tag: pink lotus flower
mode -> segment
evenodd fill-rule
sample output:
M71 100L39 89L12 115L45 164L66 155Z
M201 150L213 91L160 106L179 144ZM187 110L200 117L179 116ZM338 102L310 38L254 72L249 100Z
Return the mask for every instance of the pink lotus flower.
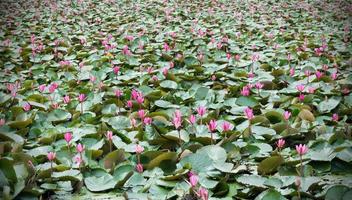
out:
M294 68L290 68L290 75L292 78L295 74L295 69Z
M118 75L119 71L120 71L120 67L118 66L114 66L113 69L114 74L117 75Z
M114 91L116 92L115 93L116 97L120 98L122 95L122 90L118 89Z
M63 97L63 100L65 104L71 103L70 102L70 97L67 95Z
M136 119L132 118L131 120L130 118L130 123L132 127L136 127L137 122Z
M287 121L288 121L291 115L291 112L287 111L285 111L283 117L284 115L284 119Z
M172 62L169 62L169 67L170 69L174 68L174 62L170 61Z
M4 118L1 118L0 121L0 126L6 125L4 124L6 123Z
M164 67L162 71L163 75L166 77L168 73L168 68L166 67Z
M336 72L335 72L331 74L331 78L332 80L336 80L338 76Z
M73 138L72 133L68 132L67 131L64 135L64 138L67 143L71 143L70 142L72 139Z
M212 75L211 78L212 81L215 81L216 80L216 76L214 75Z
M113 138L113 132L111 131L107 131L106 135L105 135L107 139L111 141Z
M247 87L249 86L244 86L241 91L242 92L240 92L242 96L249 96L250 92L249 88Z
M49 152L47 155L48 160L51 161L55 160L56 156L56 153L54 152Z
M315 93L316 88L310 87L308 89L308 93L313 94Z
M81 104L85 99L86 97L86 95L82 93L83 94L79 94L78 99Z
M322 69L325 71L327 71L329 67L327 66L329 65L323 64Z
M229 61L231 58L231 54L229 53L227 53L226 56Z
M182 123L182 119L180 117L174 116L173 120L172 121L172 122L176 129L179 129L177 128L181 127Z
M124 55L131 56L132 55L131 51L130 51L128 46L126 45L125 45L122 50L122 54Z
M303 91L305 87L302 83L301 85L297 85L296 88L299 92L303 92Z
M75 162L78 166L82 165L80 164L83 163L82 157L79 155L77 157L76 155L74 159L75 161Z
M130 35L126 35L128 36L125 36L125 39L129 41L133 41L134 39L134 37Z
M164 50L165 52L166 50L166 52L171 50L168 44L166 43L165 42L163 46Z
M260 56L259 55L259 54L254 53L252 56L252 62L257 62L258 61Z
M222 130L225 132L231 130L232 128L230 123L226 121L225 120L222 124Z
M199 106L197 109L197 111L198 115L202 117L203 116L204 116L206 112L206 108L203 106Z
M306 69L304 73L305 75L305 76L309 77L311 75L311 71L307 70Z
M212 121L211 119L208 125L208 129L210 132L214 132L216 130L217 124L216 120L212 119Z
M128 108L132 108L133 104L132 100L128 100L126 103L126 104Z
M135 147L135 151L138 155L139 154L143 153L144 149L141 145L137 144Z
M196 116L192 114L192 115L189 116L189 120L188 120L191 125L192 123L192 125L196 123Z
M139 118L143 120L145 116L145 111L142 109L138 111L138 114Z
M254 78L255 74L253 72L249 72L248 74L248 78Z
M141 95L139 95L136 100L138 104L143 104L144 100L144 97Z
M200 187L198 191L198 197L202 199L200 200L208 200L208 192L205 188L201 187Z
M256 88L258 89L262 89L264 85L265 84L263 84L259 82L258 81L255 85Z
M24 111L28 112L31 108L31 105L30 104L26 102L23 106Z
M57 88L58 87L54 84L51 84L49 87L49 91L50 93L54 93Z
M204 57L204 54L201 53L200 55L199 53L197 57L199 61L203 61Z
M46 86L47 85L43 84L38 87L38 88L40 92L43 92L45 90Z
M305 97L305 95L303 94L299 94L299 97L298 97L300 101L304 101Z
M80 142L76 147L77 152L82 153L84 151L84 147Z
M245 108L244 112L247 118L247 119L252 120L254 117L253 110L251 108L247 107L248 108Z
M301 156L307 153L308 151L308 147L304 144L305 145L300 144L295 146L296 148L297 153Z
M156 82L158 81L158 77L154 75L153 74L152 79L155 83Z
M93 84L95 82L97 78L96 77L92 75L91 77L90 75L90 80Z
M323 73L319 71L315 71L317 72L315 74L317 79L320 79L323 75Z
M240 60L240 55L238 54L235 55L235 60L238 61Z
M150 125L152 122L152 118L148 117L145 117L143 121L145 125Z
M51 106L54 110L55 109L59 108L59 104L54 102L54 104L53 102Z
M338 122L339 118L339 115L336 113L335 112L332 116L332 121Z
M276 143L277 147L280 149L282 149L283 148L285 144L285 140L283 139L279 139Z
M189 180L191 187L194 187L198 184L199 178L197 175L191 172L189 172L188 176L189 174Z
M143 170L143 165L139 163L136 165L136 171L140 173L142 173L144 169Z

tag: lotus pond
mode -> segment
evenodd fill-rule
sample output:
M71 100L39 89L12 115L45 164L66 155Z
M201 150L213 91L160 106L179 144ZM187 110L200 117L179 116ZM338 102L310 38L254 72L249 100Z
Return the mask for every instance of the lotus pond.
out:
M252 199L260 200L305 199L352 200L352 51L351 34L352 5L350 1L304 0L280 1L198 0L191 1L173 0L68 0L56 1L20 0L16 1L2 0L0 4L0 81L0 199L153 199L211 200Z

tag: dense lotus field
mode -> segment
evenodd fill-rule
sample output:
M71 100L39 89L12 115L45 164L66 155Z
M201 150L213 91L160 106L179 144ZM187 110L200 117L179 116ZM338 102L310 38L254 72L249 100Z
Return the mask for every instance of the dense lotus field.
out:
M177 1L135 0L42 0L19 1L1 0L0 5L1 20L0 48L0 199L125 199L148 200L177 199L188 200L245 199L268 200L303 199L352 200L352 36L351 30L352 8L351 1L339 0L263 1L213 0Z

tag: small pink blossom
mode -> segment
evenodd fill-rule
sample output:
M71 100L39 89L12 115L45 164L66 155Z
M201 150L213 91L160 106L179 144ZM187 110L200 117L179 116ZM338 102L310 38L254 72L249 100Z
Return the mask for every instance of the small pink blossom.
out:
M90 80L93 84L95 82L97 78L96 77L92 75L91 77L90 75Z
M198 115L202 117L203 116L204 116L206 112L206 108L203 106L199 106L197 109L197 111Z
M132 100L128 100L126 103L126 104L128 108L132 108L133 104Z
M264 85L265 84L260 83L262 82L257 82L255 85L256 88L258 89L262 89Z
M83 161L81 157L82 156L77 155L76 157L75 155L74 161L75 159L75 163L79 166L82 165L80 164L84 162Z
M249 88L247 87L249 86L244 86L241 91L242 92L240 92L242 96L249 96L250 92Z
M238 61L240 60L240 55L238 54L235 55L235 60Z
M248 74L248 78L254 78L255 76L256 75L252 72L249 72Z
M291 77L295 75L295 69L294 68L290 68L290 75Z
M23 106L24 111L28 112L31 108L31 105L30 104L26 102Z
M114 66L113 69L114 74L117 75L118 75L119 71L120 71L120 67L118 66Z
M136 166L136 171L140 173L142 173L144 169L143 170L143 165L140 163L139 162Z
M122 96L122 90L118 89L116 90L115 91L115 96L119 98Z
M54 152L49 152L47 155L48 160L51 161L55 160L56 156L56 153Z
M301 85L297 85L296 88L299 92L303 92L305 87L302 83Z
M84 151L84 147L80 142L76 147L77 152L82 153Z
M285 111L283 115L285 120L288 121L291 116L291 112L287 111Z
M78 99L81 104L85 99L86 97L86 95L82 93L83 94L79 94Z
M205 188L201 187L200 187L198 191L198 197L202 199L200 200L208 200L209 196L208 198L209 195L208 192Z
M38 87L38 88L40 92L43 92L45 90L46 86L47 85L43 84Z
M170 69L174 68L174 62L170 61L172 62L169 62L169 67Z
M135 151L138 155L139 154L143 153L144 149L145 148L140 145L138 143L135 147Z
M53 102L51 106L54 110L55 109L59 108L59 104L55 102L54 103Z
M283 148L285 144L285 140L283 139L279 139L276 143L276 144L279 149Z
M323 75L323 73L319 71L315 71L317 72L315 74L317 79L320 79Z
M166 77L168 73L168 69L169 71L168 67L164 67L162 70L162 74Z
M73 138L72 133L68 132L67 131L64 135L64 138L67 143L71 143L70 142L72 139Z
M192 188L193 187L194 187L198 184L199 178L197 175L192 172L189 172L189 182Z
M196 116L192 114L192 115L189 116L189 120L188 120L191 125L192 123L192 125L196 123Z
M111 131L107 131L106 135L105 135L107 139L111 141L113 138L113 132Z
M132 127L136 127L137 123L136 119L132 118L131 120L130 118L130 123Z
M254 117L253 110L251 108L247 107L248 108L245 108L244 112L247 118L247 119L252 120Z
M303 94L299 94L299 97L298 97L300 101L304 101L305 97L305 95Z
M335 112L332 116L332 121L338 122L339 118L339 115L336 113Z
M311 71L307 70L305 70L304 73L306 77L309 77L311 75Z
M335 72L331 74L331 78L332 80L336 80L338 76L336 72Z
M214 75L212 75L211 78L212 81L215 81L216 80L216 76Z
M142 109L138 111L138 114L139 118L143 120L145 116L145 111Z
M164 48L164 52L165 50L166 52L171 50L171 49L167 43L164 43L163 48Z
M310 87L308 89L308 93L313 94L315 93L316 88Z
M145 125L150 125L152 122L152 118L148 117L145 117L143 121Z
M144 100L144 97L140 95L139 95L136 100L138 104L143 104Z
M307 153L308 151L308 147L304 144L305 145L300 144L295 146L296 148L297 153L301 156Z
M211 119L208 125L208 129L210 132L214 132L216 130L217 124L216 120L212 119L212 121Z
M0 121L0 126L6 125L4 124L6 123L4 118L1 118Z
M232 129L231 125L232 124L226 121L225 120L222 124L222 129L224 132L228 131Z
M71 103L70 102L70 96L67 95L63 97L63 100L65 104Z

